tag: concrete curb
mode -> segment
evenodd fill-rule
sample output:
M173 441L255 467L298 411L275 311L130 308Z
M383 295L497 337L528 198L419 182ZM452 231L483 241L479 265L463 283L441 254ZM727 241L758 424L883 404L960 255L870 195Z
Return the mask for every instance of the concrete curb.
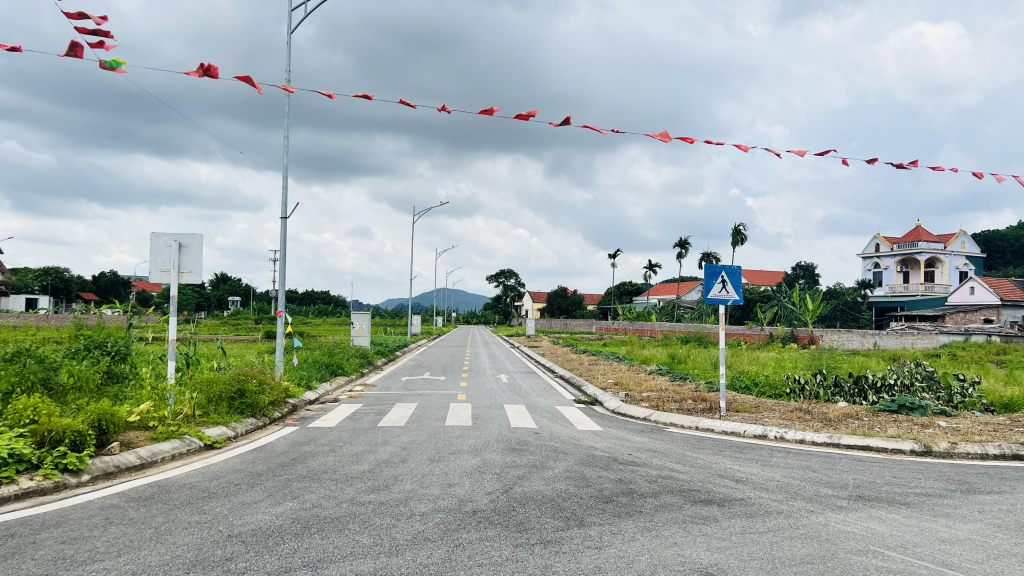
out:
M186 436L127 451L118 455L93 457L90 461L89 466L84 472L62 474L59 479L38 481L20 477L17 482L0 486L0 505L66 490L105 479L127 472L140 470L183 457L205 449L204 443L194 437ZM415 343L391 356L377 361L372 367L352 376L337 378L297 397L287 399L282 407L269 417L246 418L226 425L208 428L201 431L214 439L234 440L266 427L300 409L316 402L324 396L353 385L368 374L424 346L441 336L433 336Z
M603 407L618 415L662 425L729 435L826 447L938 458L1008 460L1024 460L1024 445L999 443L957 443L941 442L933 445L911 440L803 431L786 429L714 419L708 419L653 410L627 404L581 378L541 357L527 348L505 337L501 338L537 363L586 394L597 399Z

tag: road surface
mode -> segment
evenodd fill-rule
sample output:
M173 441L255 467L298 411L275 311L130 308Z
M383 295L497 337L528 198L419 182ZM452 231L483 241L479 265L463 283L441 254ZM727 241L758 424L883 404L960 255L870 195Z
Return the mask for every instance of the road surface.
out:
M362 394L298 416L299 423L272 430L259 439L147 479L92 489L87 494L0 516L0 574L210 575L261 574L572 574L825 575L1024 574L1024 467L920 461L755 443L681 432L622 419L588 407L577 407L558 384L548 380L483 327L462 327L411 355L366 386Z

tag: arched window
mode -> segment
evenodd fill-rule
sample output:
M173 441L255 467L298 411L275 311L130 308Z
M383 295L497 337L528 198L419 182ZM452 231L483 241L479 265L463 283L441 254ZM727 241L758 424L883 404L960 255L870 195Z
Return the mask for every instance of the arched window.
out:
M873 270L872 275L873 282L876 287L883 287L883 273L881 269L881 265L876 261L873 266Z
M879 253L880 251L880 245L879 243L875 243L874 247L874 251L875 253Z
M964 251L966 250L966 242L967 241L963 240L961 242L961 250Z
M924 283L935 284L935 265L933 261L929 261L925 263L924 270Z

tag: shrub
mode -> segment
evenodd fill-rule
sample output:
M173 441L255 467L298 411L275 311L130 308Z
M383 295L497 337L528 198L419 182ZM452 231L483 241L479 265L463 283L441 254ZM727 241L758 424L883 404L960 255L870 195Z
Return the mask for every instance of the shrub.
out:
M24 429L11 429L0 427L0 484L14 481L19 473L34 466L37 452L32 444L31 440Z
M0 419L0 424L13 429L30 427L40 422L60 415L60 408L51 400L47 397L34 394L30 396L22 395L17 397L10 402L4 410Z
M127 411L122 407L114 406L107 398L97 403L91 404L79 413L78 418L91 430L95 437L96 446L99 450L110 444L115 436L123 431L127 424Z
M918 416L925 416L932 413L941 414L947 416L953 416L952 411L948 408L940 406L933 402L905 396L897 397L884 397L877 405L868 407L867 410L876 411L884 411L907 415Z
M95 438L88 426L78 420L60 417L54 417L42 421L30 428L30 432L34 445L41 450L54 450L62 447L73 453L92 453L95 442Z
M270 370L261 366L251 365L238 367L226 372L209 372L198 374L194 380L194 385L199 392L198 406L201 412L224 417L239 416L269 415L273 409L287 398L289 387L286 383L277 381Z
M50 349L34 344L15 344L0 347L0 404L13 397L22 394L50 394L59 390L61 386L59 358Z

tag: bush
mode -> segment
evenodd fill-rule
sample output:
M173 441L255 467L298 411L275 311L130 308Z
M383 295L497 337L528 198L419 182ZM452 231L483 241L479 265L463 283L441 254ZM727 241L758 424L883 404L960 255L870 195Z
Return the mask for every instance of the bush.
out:
M34 466L36 454L37 453L25 429L11 429L0 427L0 484L15 481L17 474Z
M877 405L868 407L867 410L876 411L885 411L899 414L917 416L924 416L934 413L952 417L953 413L949 408L940 406L933 402L905 396L897 397L884 397Z
M47 348L34 344L15 344L0 347L0 405L15 396L23 394L50 394L59 390L61 386L60 373L60 364L58 356Z
M206 414L224 417L262 415L269 415L273 409L287 398L289 387L286 383L277 381L270 370L261 366L252 365L238 367L226 372L209 372L197 374L194 380L194 385L199 392L198 406L200 411Z
M41 421L60 416L60 408L49 398L35 394L30 396L22 395L13 399L4 410L0 419L0 425L13 429L26 428L37 424Z
M89 405L79 413L78 418L91 430L95 437L96 448L101 449L110 444L115 436L123 431L127 424L127 411L122 407L114 406L109 400L105 399L100 402Z
M78 420L60 417L45 419L30 428L30 435L35 446L41 450L54 450L60 448L66 448L69 452L81 454L86 453L92 453L95 442L95 438L88 426Z

